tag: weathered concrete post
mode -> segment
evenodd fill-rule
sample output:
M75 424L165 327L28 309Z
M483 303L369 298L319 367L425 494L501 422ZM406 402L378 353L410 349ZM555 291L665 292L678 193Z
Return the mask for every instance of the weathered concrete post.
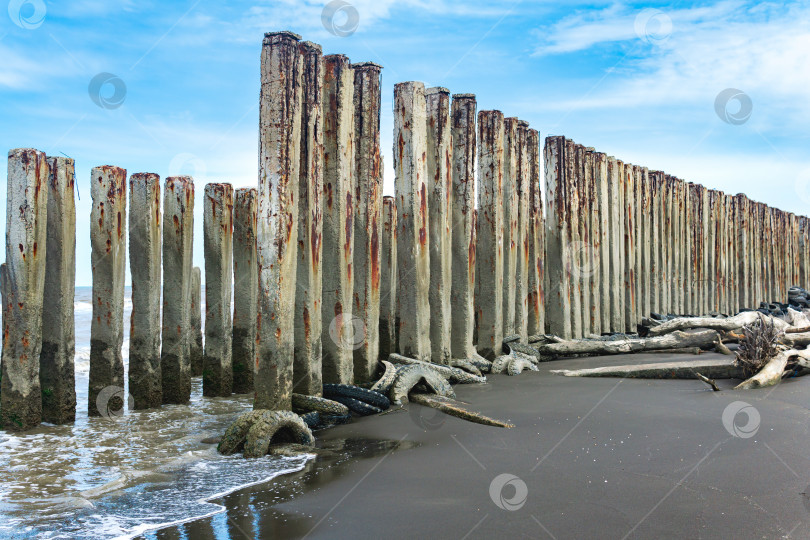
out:
M707 242L707 289L706 293L708 305L708 312L714 312L719 311L718 305L719 301L717 294L718 272L717 261L717 231L719 216L719 198L720 192L716 190L707 190L708 210L706 238Z
M233 187L226 183L210 183L205 186L204 195L204 240L206 307L203 382L203 395L210 397L227 397L231 395L233 386L231 305L233 282Z
M202 290L201 269L198 267L192 267L190 286L190 303L191 307L190 322L190 332L188 342L188 353L191 372L191 377L201 377L203 373L203 360L204 356L203 335L202 310Z
M611 328L610 316L611 310L610 288L611 284L610 267L610 258L611 260L609 231L610 225L609 184L607 176L607 156L603 153L594 153L594 162L593 177L597 209L597 220L598 226L596 234L598 244L599 278L597 285L600 310L600 320L599 329L603 332L609 332Z
M42 420L42 396L40 382L40 357L42 340L43 308L43 297L46 269L48 189L49 167L45 154L33 149L14 149L8 153L7 207L6 212L6 262L0 268L0 286L3 298L3 324L4 342L2 354L2 391L0 395L0 426L7 431L24 431L37 426Z
M473 337L475 321L474 304L476 273L476 228L474 218L475 194L476 110L476 100L474 94L454 94L452 101L452 132L450 138L452 142L452 183L450 207L452 214L452 259L451 314L450 321L452 326L450 336L453 359L470 359L477 355Z
M353 278L352 274L353 254L353 181L354 167L353 74L348 57L341 55L324 56L324 142L323 229L323 268L328 269L322 276L322 371L324 383L350 384L353 380L353 341L354 323L352 316Z
M184 404L189 401L191 389L191 370L190 355L194 334L191 324L192 298L192 265L194 188L193 179L187 176L166 178L163 203L163 309L161 354L162 398L164 404Z
M660 313L661 288L663 285L660 274L660 245L661 241L660 232L660 213L658 171L648 171L649 188L650 222L650 272L651 276L650 289L650 308L651 312Z
M806 289L810 287L810 219L805 216L799 216L799 242L800 264L799 285ZM739 282L739 273L738 280Z
M518 196L517 187L518 165L518 118L505 118L504 124L502 201L503 205L503 299L503 336L515 334L516 271L518 247Z
M566 227L567 242L569 246L568 257L564 262L567 272L564 278L569 281L571 290L571 307L570 312L572 336L576 339L583 338L583 295L585 291L582 283L583 256L584 248L582 243L581 232L582 227L580 206L581 202L580 189L582 178L581 164L584 147L566 138L566 177L566 188L568 200Z
M528 122L519 121L517 136L517 167L516 181L518 220L517 233L517 253L515 274L516 278L515 289L515 313L514 332L521 336L521 340L525 342L528 338L529 304L529 279L530 251L529 247L532 215L530 215L530 171L528 149Z
M251 393L254 388L254 374L257 355L258 323L258 274L256 229L257 225L258 193L255 188L242 188L236 190L234 206L233 248L234 292L234 301L232 343L233 392L239 394Z
M640 233L638 243L641 254L640 280L641 286L639 293L639 303L642 316L649 317L652 310L651 306L653 277L651 270L652 261L651 256L652 230L652 214L651 193L648 169L640 166L637 171L637 178L640 182Z
M42 346L39 361L39 376L42 395L42 421L56 424L69 423L75 421L76 403L74 364L75 344L74 309L76 224L76 217L73 193L75 175L73 159L60 157L47 157L49 171L47 205L47 232L46 261L42 323Z
M687 233L690 224L686 222L686 183L680 179L677 186L676 197L677 200L673 202L673 207L677 216L677 229L676 247L679 251L675 262L678 269L678 293L676 297L676 302L678 309L678 314L682 315L689 312L686 308L687 274L687 270L689 255L689 251L686 249Z
M320 46L309 42L303 42L300 46L304 64L302 79L302 107L300 161L298 184L298 246L295 303L295 340L293 373L293 392L318 396L322 394L322 280L323 220L322 209L324 158L323 131L323 60Z
M546 137L544 152L546 199L546 218L545 222L546 244L546 270L544 280L544 286L546 295L546 322L549 333L568 339L572 337L571 318L570 314L572 289L566 265L569 261L571 246L567 233L568 223L569 194L567 187L569 183L567 164L569 160L565 138L560 136Z
M636 165L631 165L632 169L630 175L632 179L632 187L634 194L634 232L635 244L634 248L635 260L634 264L635 306L635 316L631 328L635 330L642 317L647 315L643 310L643 298L645 291L645 286L642 282L643 270L643 244L644 242L642 220L643 222L643 204L641 186L641 168Z
M541 180L539 134L537 130L529 129L527 133L529 181L530 224L529 237L529 270L528 287L529 295L527 335L545 334L545 295L544 286L545 264L545 237L544 206L540 184Z
M129 254L132 285L132 308L130 329L129 378L129 394L133 396L135 410L160 407L162 401L162 383L160 359L161 320L160 307L162 259L161 224L162 220L161 209L160 176L146 172L131 175L129 182Z
M400 354L427 361L431 358L429 297L430 277L430 252L428 218L426 120L426 107L424 85L419 82L406 82L395 85L394 96L394 147L395 185L398 219L397 252L398 256L399 342Z
M636 267L636 258L635 254L637 241L635 227L636 217L635 196L633 172L633 165L624 163L621 168L623 175L624 182L625 208L624 222L625 230L625 272L624 276L625 296L625 332L635 332L636 318L636 281L635 277Z
M397 320L398 307L397 290L397 225L396 202L395 197L385 196L383 200L383 226L381 264L381 282L380 291L381 301L380 324L380 356L385 359L392 353L398 353L397 334L398 325Z
M428 202L429 214L430 275L429 299L430 307L430 335L433 363L449 364L451 359L451 253L453 229L451 222L453 181L450 108L450 92L445 88L438 87L426 89Z
M126 245L125 231L126 227L126 170L111 166L93 167L91 174L91 192L93 203L91 214L91 252L93 280L93 316L91 328L91 340L88 409L90 417L104 414L107 406L118 411L123 404L96 403L100 392L108 386L124 387L124 367L122 354Z
M503 336L503 259L505 244L502 234L504 227L503 213L504 151L505 127L503 114L499 111L479 111L478 118L478 205L477 222L475 307L477 324L477 351L484 357L491 360L501 355Z
M583 262L585 270L584 275L587 288L586 293L589 297L586 307L590 310L586 313L588 334L601 335L601 313L599 284L600 280L600 250L599 228L600 222L594 171L595 160L593 148L587 148L584 157L584 178L585 186L584 193L586 200L584 207L586 211L583 221L587 227L585 242L587 249L583 254L588 258Z
M352 65L354 73L354 127L356 141L354 191L354 262L352 271L354 275L352 313L362 324L362 331L354 338L354 378L356 382L367 382L374 378L379 356L380 276L380 241L382 233L382 187L383 177L380 153L381 66L370 62Z
M606 179L609 188L608 197L610 220L609 240L610 248L610 325L609 330L615 332L621 332L625 331L624 318L624 213L624 195L622 178L623 165L610 155L607 159Z
M266 33L263 44L261 62L259 201L257 228L260 293L259 298L260 326L259 350L254 382L256 391L254 409L290 409L293 383L294 323L298 226L296 198L299 182L303 58L299 50L300 37L290 32Z

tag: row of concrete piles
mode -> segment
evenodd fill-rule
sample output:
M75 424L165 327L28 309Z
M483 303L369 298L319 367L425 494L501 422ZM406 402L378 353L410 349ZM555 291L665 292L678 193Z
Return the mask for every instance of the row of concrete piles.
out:
M790 285L808 284L808 219L750 200L744 194L730 195L616 159L557 135L545 140L545 175L547 199L546 236L547 278L545 284L548 333L577 338L609 332L633 332L641 319L651 313L705 315L712 313L733 314L744 308L757 308L761 302L786 301Z
M235 214L232 187L227 184L210 184L205 187L204 231L206 301L205 318L206 339L203 351L200 270L192 267L194 186L191 177L167 178L162 199L159 175L148 173L131 174L127 191L127 172L119 167L103 166L91 169L91 212L92 314L88 412L90 416L116 413L121 407L126 375L134 409L148 409L166 403L188 403L191 394L191 375L202 375L205 395L230 395L234 383L239 392L251 391L256 332L257 267L255 243L257 190L237 189ZM0 419L5 430L27 430L43 421L60 424L74 421L76 413L74 350L74 308L76 219L74 201L75 170L72 158L48 157L34 149L20 149L9 152L6 239L6 263L0 267L4 333ZM129 373L125 374L122 352L127 232L129 238L132 302ZM232 343L231 313L232 265L236 270L235 294L238 300L253 298L249 301L235 303L233 331L238 338Z

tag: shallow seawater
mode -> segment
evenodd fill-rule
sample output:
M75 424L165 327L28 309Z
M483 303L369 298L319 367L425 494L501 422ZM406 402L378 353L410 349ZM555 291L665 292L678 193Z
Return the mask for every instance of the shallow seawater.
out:
M172 405L141 412L125 411L122 416L88 418L87 409L91 307L89 288L76 288L76 364L77 418L75 424L62 426L45 425L24 434L12 434L0 431L0 538L103 538L130 537L169 523L177 523L223 511L220 505L205 502L237 489L302 469L310 456L286 457L269 456L256 460L245 460L240 456L218 456L214 444L204 444L202 439L220 436L238 414L252 408L252 396L240 395L227 398L203 398L201 380L193 379L190 405ZM127 363L129 325L125 323L124 357ZM124 320L129 321L131 306L128 289Z

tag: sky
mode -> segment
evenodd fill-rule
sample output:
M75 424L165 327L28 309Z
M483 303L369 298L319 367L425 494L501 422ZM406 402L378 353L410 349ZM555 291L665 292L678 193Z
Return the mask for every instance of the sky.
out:
M202 193L205 182L230 182L236 187L257 186L258 168L259 59L264 31L291 30L323 46L324 54L343 53L354 62L371 61L383 65L382 147L385 163L385 194L393 194L393 84L413 80L477 95L479 110L496 109L528 121L542 136L563 135L620 159L731 193L738 193L797 214L810 215L810 99L810 2L644 2L640 3L531 0L506 1L390 0L275 1L38 0L10 0L6 15L0 0L0 148L34 147L51 155L68 155L76 160L77 202L77 285L91 285L89 226L91 168L100 165L117 165L131 172L154 172L163 177L192 174L196 184L195 265L202 266ZM7 162L0 162L0 189L6 190Z

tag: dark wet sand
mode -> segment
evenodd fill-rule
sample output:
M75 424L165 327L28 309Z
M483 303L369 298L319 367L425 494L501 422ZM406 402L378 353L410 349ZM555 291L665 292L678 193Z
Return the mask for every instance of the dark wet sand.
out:
M363 419L318 433L319 444L333 449L300 472L265 485L251 487L217 501L228 508L228 512L147 535L151 538L533 538L810 538L810 501L805 497L810 479L810 377L786 381L774 389L732 391L733 381L717 381L723 392L713 392L701 381L629 380L550 376L548 370L709 357L639 355L551 362L538 372L515 377L491 376L489 385L455 387L459 399L488 415L515 423L517 427L509 430L472 424L413 404L406 410ZM752 405L760 415L759 429L752 438L733 437L722 422L723 412L730 403L742 400ZM525 505L514 511L499 508L489 494L492 481L503 472L516 476L526 484ZM514 498L515 488L507 485L501 492L507 501ZM749 419L741 412L736 423L744 427Z

